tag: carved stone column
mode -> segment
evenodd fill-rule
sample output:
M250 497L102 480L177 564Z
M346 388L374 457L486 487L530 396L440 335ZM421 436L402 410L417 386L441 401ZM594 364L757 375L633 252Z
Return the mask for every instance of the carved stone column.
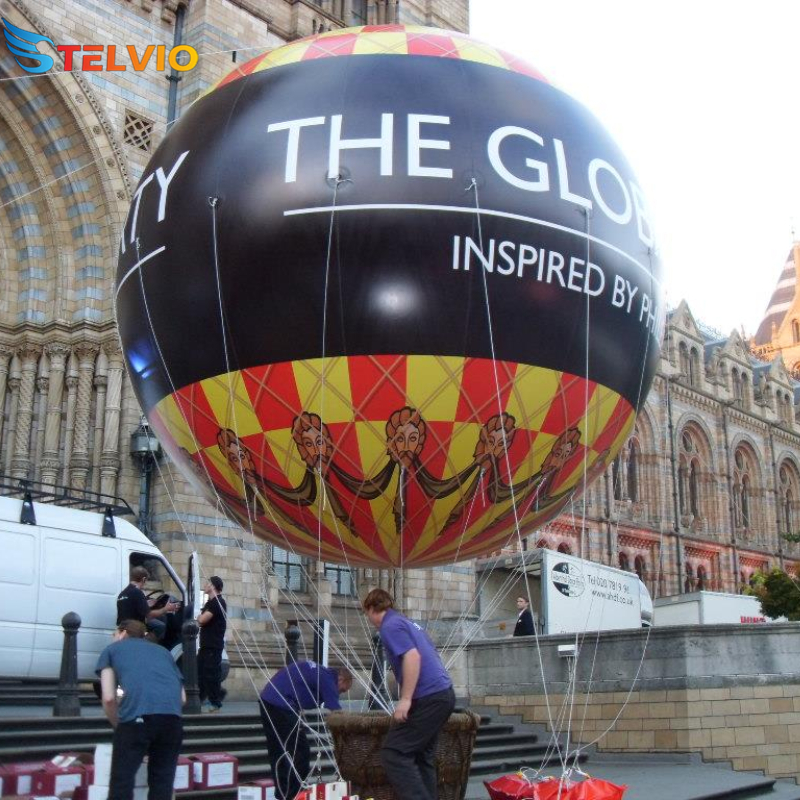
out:
M78 381L78 373L77 360L73 351L69 358L65 383L68 392L65 431L65 438L63 454L63 484L69 486L71 482L71 460L73 449L76 408L76 400Z
M74 437L71 464L72 485L79 489L85 489L88 473L91 466L89 448L90 418L95 359L99 350L96 344L88 342L81 342L75 347L75 352L78 362L78 382L77 386Z
M5 450L4 471L10 474L11 468L12 457L14 453L14 446L16 426L16 421L19 403L19 392L21 381L21 364L18 356L15 352L11 359L9 371L8 384L8 390L10 393L10 406L9 421L5 440L7 443Z
M60 342L52 342L45 347L45 351L49 359L50 373L44 436L40 470L41 480L45 483L57 483L60 466L59 451L63 393L64 389L67 360L70 352L68 344Z
M3 434L5 401L9 375L10 364L13 353L12 347L2 344L0 347L0 448L3 449L4 439Z
M30 443L38 359L42 349L38 345L26 344L20 349L21 371L21 380L19 386L17 412L11 469L11 476L17 478L28 478L31 464Z
M119 343L115 340L104 344L104 348L108 361L108 372L101 458L101 480L100 491L104 494L115 495L117 491L117 482L121 465L119 446L123 369L123 358Z
M46 420L46 413L49 390L49 359L45 351L40 358L39 365L38 375L36 379L36 388L38 395L37 424L36 427L36 444L33 456L33 461L34 467L38 470L41 463L43 451Z
M92 490L97 492L100 482L100 474L101 453L103 441L103 428L105 417L106 400L108 377L108 357L102 348L97 357L95 368L94 385L96 396L93 443L91 456L92 472Z

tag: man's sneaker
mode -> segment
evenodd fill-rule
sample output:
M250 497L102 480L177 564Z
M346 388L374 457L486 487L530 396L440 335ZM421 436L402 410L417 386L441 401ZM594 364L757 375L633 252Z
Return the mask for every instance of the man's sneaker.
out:
M217 704L209 703L210 706L208 710L208 713L213 713L218 712L221 710L222 706L221 704Z
M211 702L207 700L202 702L201 707L201 712L211 712L219 709L211 703Z

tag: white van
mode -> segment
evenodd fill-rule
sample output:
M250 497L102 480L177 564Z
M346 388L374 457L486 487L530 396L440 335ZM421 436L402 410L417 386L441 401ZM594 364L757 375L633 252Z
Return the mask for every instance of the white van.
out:
M26 500L0 496L0 677L58 679L64 638L61 620L67 612L76 612L82 620L77 639L79 680L92 680L98 655L109 642L116 623L116 597L129 582L130 567L144 565L150 573L152 583L159 587L158 591L182 601L181 609L168 620L168 630L179 633L183 621L196 616L199 599L195 556L190 559L190 575L185 584L155 545L135 526L108 511L102 513L31 501L29 493ZM172 651L176 658L180 653L179 646Z

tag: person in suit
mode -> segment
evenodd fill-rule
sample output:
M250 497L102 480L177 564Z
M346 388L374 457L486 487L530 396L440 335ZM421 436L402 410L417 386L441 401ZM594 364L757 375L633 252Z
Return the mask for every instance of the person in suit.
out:
M527 598L519 596L516 601L518 612L518 617L513 634L514 637L519 636L534 635L534 625L532 616Z

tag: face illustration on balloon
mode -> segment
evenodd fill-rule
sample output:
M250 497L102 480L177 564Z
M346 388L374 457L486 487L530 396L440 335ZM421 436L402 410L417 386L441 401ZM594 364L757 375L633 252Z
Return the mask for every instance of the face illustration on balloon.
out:
M416 410L407 407L395 412L387 423L386 428L388 452L394 461L409 470L421 452L426 438L426 426Z
M325 32L255 56L194 102L164 136L142 176L122 232L115 309L127 367L137 398L168 453L254 534L310 558L376 567L427 566L485 555L503 546L521 524L530 530L545 524L615 457L631 429L656 371L664 312L661 265L643 190L621 150L593 115L524 61L462 34L417 26L364 26Z
M481 429L479 441L476 446L474 456L477 461L482 462L489 458L497 460L502 458L513 443L516 432L516 421L514 417L504 412L502 415L493 415Z
M237 474L241 475L250 482L252 482L255 470L250 452L241 442L232 430L225 430L218 433L218 441L220 449L225 456L231 469Z
M308 467L314 469L326 466L332 457L333 445L328 428L321 420L319 416L313 413L303 412L295 421L293 426L292 437L297 447L299 453Z

